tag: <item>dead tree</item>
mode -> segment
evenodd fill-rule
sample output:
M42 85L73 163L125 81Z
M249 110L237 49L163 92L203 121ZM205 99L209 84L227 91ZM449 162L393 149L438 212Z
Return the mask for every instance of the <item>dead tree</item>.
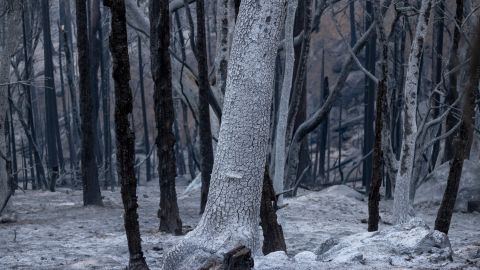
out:
M156 141L158 161L159 165L158 167L160 188L160 208L157 215L160 219L160 230L166 232L177 234L182 234L182 224L179 214L175 185L176 170L174 146L175 144L175 138L173 132L174 112L172 86L172 75L169 49L170 41L170 33L169 0L150 0L150 9L149 13L150 25L150 42L151 64L151 71L154 83L154 98L155 116L158 133Z
M268 166L266 166L264 174L261 203L260 212L260 225L262 226L263 238L263 242L262 251L264 255L277 251L286 251L286 245L282 227L277 221L277 197L275 193L271 177L269 176Z
M113 64L112 70L115 87L115 123L117 151L118 175L121 186L121 191L124 208L124 223L129 250L130 259L128 269L137 270L144 270L149 269L145 261L142 250L137 210L138 205L136 193L137 181L135 174L134 164L135 160L135 135L130 126L128 116L132 114L133 108L133 96L129 85L130 77L130 67L128 49L128 42L125 9L125 4L123 0L105 0L104 4L110 8L111 12L111 32L109 41Z
M459 45L461 37L461 30L458 26L454 26L454 31L452 41L452 45L450 51L450 55L448 65L448 69L454 69L459 63ZM459 71L455 71L450 73L449 78L449 83L447 93L445 98L445 102L447 106L453 106L458 97L458 92L457 88ZM443 160L445 162L452 159L454 151L453 145L453 140L455 136L455 133L446 138L445 142L445 146ZM463 21L464 13L464 0L456 0L455 25L462 25ZM445 122L446 130L449 130L455 126L458 122L456 113L453 109L447 116Z
M385 31L383 25L383 17L379 11L380 1L376 0L374 10L376 21L378 38L382 53L381 66L381 79L377 86L376 108L375 121L375 138L372 162L373 160L371 187L369 194L368 207L369 212L368 223L368 231L374 231L378 230L379 214L380 188L382 180L383 160L382 141L384 134L383 130L384 118L384 112L387 90L388 48Z
M94 112L93 96L90 90L90 70L89 47L87 27L87 11L86 2L82 0L76 0L77 43L78 51L79 82L80 98L81 129L82 135L81 169L83 188L83 201L84 205L102 205L98 176L98 170L95 157L94 146L95 137Z
M208 100L209 87L210 87L208 79L208 67L206 41L204 1L202 0L196 0L197 22L197 29L196 56L198 64L199 101L198 105L199 119L200 157L201 175L202 181L201 196L200 213L203 213L206 205L210 185L210 181L214 159L213 155L212 136L210 121L209 105Z
M62 161L59 157L60 152L62 152L61 144L59 136L58 115L57 111L53 64L53 47L51 39L50 27L49 0L42 0L41 8L42 10L42 21L44 46L44 68L45 76L44 80L45 94L45 120L46 126L45 126L47 145L47 158L48 167L50 171L49 176L49 187L50 191L55 191L55 187L61 165Z
M468 80L464 94L464 102L460 128L454 140L454 148L453 158L450 164L450 169L447 181L447 185L443 197L435 222L435 229L448 234L461 178L464 160L468 155L471 145L468 143L472 140L473 130L475 126L475 112L476 102L480 72L480 19L477 23L477 29L475 34L475 38L470 51L471 59L468 74Z

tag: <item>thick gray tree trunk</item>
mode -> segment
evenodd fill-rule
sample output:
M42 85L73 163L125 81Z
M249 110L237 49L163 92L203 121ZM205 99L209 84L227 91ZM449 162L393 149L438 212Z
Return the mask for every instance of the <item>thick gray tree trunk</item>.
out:
M255 250L258 246L258 230L262 182L268 147L271 106L275 68L276 50L283 24L283 17L285 1L266 1L244 0L241 4L231 50L222 120L211 181L210 192L205 211L197 227L191 232L177 245L165 255L163 269L196 269L214 254L223 253L237 246L244 245Z
M413 40L410 53L407 70L404 91L405 98L403 116L404 121L403 136L403 140L401 150L399 167L396 178L396 186L394 194L394 204L393 208L395 223L403 223L409 220L411 212L411 203L409 198L410 194L412 173L414 164L414 156L417 132L416 114L417 106L417 94L418 80L420 73L419 69L421 57L424 45L424 41L427 31L431 7L431 0L423 0L421 6L420 12L418 16L416 29Z

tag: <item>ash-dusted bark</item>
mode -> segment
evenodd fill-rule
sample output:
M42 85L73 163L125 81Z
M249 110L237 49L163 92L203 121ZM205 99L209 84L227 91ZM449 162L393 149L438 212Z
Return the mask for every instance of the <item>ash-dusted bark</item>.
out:
M197 32L196 55L198 66L199 99L198 109L199 125L200 151L201 161L200 159L202 185L201 192L201 198L200 213L203 213L206 205L209 190L211 175L214 159L213 155L212 134L210 122L210 118L208 98L209 87L210 87L208 79L208 66L206 42L205 23L205 19L204 0L196 0L197 22Z
M423 0L421 6L417 21L416 30L413 39L407 69L404 90L404 99L403 118L404 122L402 147L401 148L399 168L396 177L396 186L394 196L393 215L396 223L403 223L408 221L410 217L411 206L410 197L412 170L413 172L416 139L417 133L416 113L417 107L417 91L420 72L419 73L420 60L424 45L429 19L431 7L431 0Z
M76 0L77 43L78 51L79 82L80 100L81 131L82 135L81 171L83 187L83 199L84 205L102 205L100 190L98 179L98 170L94 150L95 131L94 118L94 106L92 93L89 88L90 84L90 74L89 47L87 27L87 9L85 1L81 0Z
M19 43L21 34L21 5L20 1L14 0L8 0L1 4L0 5L0 11L3 18L0 18L0 20L5 20L4 22L6 26L2 36L4 42L0 42L4 46L0 46L0 128L0 151L2 155L0 158L0 214L6 207L12 192L11 186L9 183L9 176L7 172L7 161L4 155L9 147L5 136L3 134L10 128L5 125L6 121L8 107L8 88L7 84L10 79L10 63L11 57Z
M369 195L368 206L368 210L369 214L368 219L368 231L378 231L379 213L380 189L382 179L383 160L382 141L384 133L383 130L384 118L383 114L387 112L383 111L385 107L387 89L388 47L383 24L383 16L379 13L380 2L381 1L377 0L374 4L374 12L376 20L378 39L382 51L381 68L381 79L378 84L377 89L376 105L375 124L375 140L373 149L372 184Z
M298 0L290 1L289 0L286 18L285 31L285 40L284 44L285 54L285 63L284 74L279 104L277 126L275 134L274 154L275 162L273 186L276 193L282 193L284 189L284 184L286 153L286 136L288 120L289 104L291 94L294 71L295 54L294 47L294 25L295 15L298 3ZM280 203L284 195L279 196Z
M443 197L435 222L435 229L448 234L458 191L463 168L464 159L468 157L471 145L469 143L472 139L475 122L475 110L480 73L480 19L477 23L477 29L475 39L469 54L471 56L468 79L464 94L464 104L460 128L453 142L453 146L454 152L447 181L447 185Z
M175 186L176 169L174 148L175 142L175 138L172 130L174 119L174 112L172 86L172 73L169 49L170 41L170 27L169 7L168 0L150 0L150 10L149 17L151 26L150 35L151 71L154 83L154 98L155 116L158 133L156 143L159 166L158 166L160 190L160 208L157 215L160 219L160 230L171 233L181 234L182 230L182 223L180 219L177 201Z
M114 80L115 96L115 127L116 135L118 174L124 208L124 223L130 256L128 269L133 270L143 270L148 269L142 250L137 210L138 206L136 192L137 180L135 176L135 170L134 166L135 158L135 135L130 125L128 117L132 114L133 108L133 99L132 92L129 85L130 77L130 67L128 49L128 42L124 0L111 0L104 2L106 6L110 7L111 13L111 31L109 42L113 65L112 70L112 75Z
M241 4L231 50L222 120L211 181L209 199L202 217L197 227L191 232L177 245L165 255L163 269L196 269L214 254L218 255L240 245L244 245L254 250L259 246L257 237L263 176L268 148L271 106L275 68L275 62L279 38L282 28L285 1L267 1L243 0Z

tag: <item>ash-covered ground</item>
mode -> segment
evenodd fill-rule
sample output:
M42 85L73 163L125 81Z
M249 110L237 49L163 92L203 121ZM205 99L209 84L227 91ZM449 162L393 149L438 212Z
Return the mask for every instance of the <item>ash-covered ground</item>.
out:
M280 211L288 249L288 257L280 253L265 257L256 257L255 262L257 269L418 269L480 269L480 214L455 212L449 236L453 254L442 257L434 256L436 251L429 250L424 254L404 250L413 240L400 247L399 253L388 247L382 251L370 250L376 253L387 252L386 256L370 256L371 252L365 252L366 248L381 246L382 237L392 238L399 234L389 223L392 201L381 201L381 216L385 222L381 223L381 234L366 234L366 224L361 221L367 219L367 201L363 195L346 186L334 186L319 192L300 191L298 197L284 200L289 205ZM16 213L16 222L0 224L0 269L124 269L128 260L128 252L122 217L123 208L119 191L102 191L104 207L82 207L82 191L60 188L57 192L39 191L18 191L13 198L12 207ZM159 269L164 252L182 237L159 233L157 213L159 200L158 182L153 181L140 187L138 191L140 224L145 256L151 269ZM190 187L186 192L187 180L180 180L178 184L179 206L185 231L191 229L199 221L199 189ZM433 227L437 206L433 203L416 206L417 214L428 226ZM423 227L418 230L414 228L400 234L423 237L428 230ZM352 241L352 246L342 246L342 241Z

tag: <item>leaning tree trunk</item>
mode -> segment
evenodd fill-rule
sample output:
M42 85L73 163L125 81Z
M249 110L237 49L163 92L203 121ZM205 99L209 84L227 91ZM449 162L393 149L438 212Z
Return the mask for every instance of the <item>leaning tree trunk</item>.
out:
M231 50L224 107L210 189L210 198L207 202L205 211L197 227L191 232L177 245L165 255L163 269L196 269L215 253L220 254L240 245L244 245L254 250L258 247L257 235L259 220L262 182L268 148L271 106L275 68L276 50L282 28L285 1L269 1L243 0L241 4Z
M423 0L417 22L416 30L414 35L410 53L404 89L404 95L405 99L404 106L404 119L403 138L400 157L400 162L396 178L396 186L394 194L394 201L393 210L395 223L402 223L407 222L410 216L411 207L411 203L409 198L410 194L412 173L414 164L414 159L417 130L416 118L417 102L417 89L419 80L420 70L419 72L420 60L424 45L424 40L426 35L431 7L431 0Z
M80 100L81 127L82 137L81 171L83 186L83 199L84 205L102 205L98 176L98 171L94 149L95 136L94 113L94 105L92 93L89 88L90 84L89 48L87 28L87 9L85 1L81 0L76 0L77 41L78 53L79 80Z
M454 152L453 159L451 163L446 188L443 197L435 222L435 229L447 234L449 230L461 178L464 160L468 155L471 146L470 142L472 138L475 125L475 112L476 102L480 72L480 19L477 24L477 30L475 40L470 52L471 58L469 70L469 77L467 85L465 89L464 98L464 106L461 121L461 125L456 137L453 142L454 146Z
M450 52L450 56L448 64L448 70L454 69L459 63L459 46L461 35L460 28L454 25L454 32L452 42L452 46ZM446 106L455 106L455 101L458 97L457 83L458 85L458 71L452 71L449 76L449 85L445 99ZM445 141L445 146L444 150L443 163L451 159L452 159L454 151L453 144L453 140L457 132L455 132L447 137ZM456 8L455 19L456 25L461 25L463 22L464 4L464 0L456 0ZM456 115L457 111L453 109L448 113L445 123L446 130L450 130L459 122Z
M151 71L154 83L154 95L155 117L157 126L158 134L156 143L159 166L158 166L160 190L160 208L157 215L160 219L160 230L166 232L177 234L182 234L182 223L180 219L175 187L176 167L176 162L174 149L175 139L172 128L174 120L174 112L172 86L172 75L169 49L170 41L170 31L169 4L168 0L150 0L150 37Z
M109 42L113 65L112 70L115 88L115 127L117 151L118 175L121 186L121 191L124 208L124 223L127 239L130 257L128 269L135 270L141 270L148 269L142 250L137 210L138 205L136 193L137 181L135 174L135 136L134 132L131 128L128 116L132 114L133 108L133 99L132 92L129 85L130 77L130 67L128 49L128 42L124 0L112 0L104 2L106 6L110 7L111 13L111 33Z
M9 127L4 125L6 116L7 116L8 102L7 90L10 77L10 63L11 55L13 54L18 43L17 37L21 36L19 25L21 25L21 7L19 1L11 0L8 0L1 6L7 10L0 10L5 17L0 19L1 20L5 20L5 24L9 26L5 28L4 37L3 47L0 47L0 127L0 153L6 153L8 146L6 139L3 135ZM3 155L0 159L0 214L7 204L12 192L7 171L7 161Z

